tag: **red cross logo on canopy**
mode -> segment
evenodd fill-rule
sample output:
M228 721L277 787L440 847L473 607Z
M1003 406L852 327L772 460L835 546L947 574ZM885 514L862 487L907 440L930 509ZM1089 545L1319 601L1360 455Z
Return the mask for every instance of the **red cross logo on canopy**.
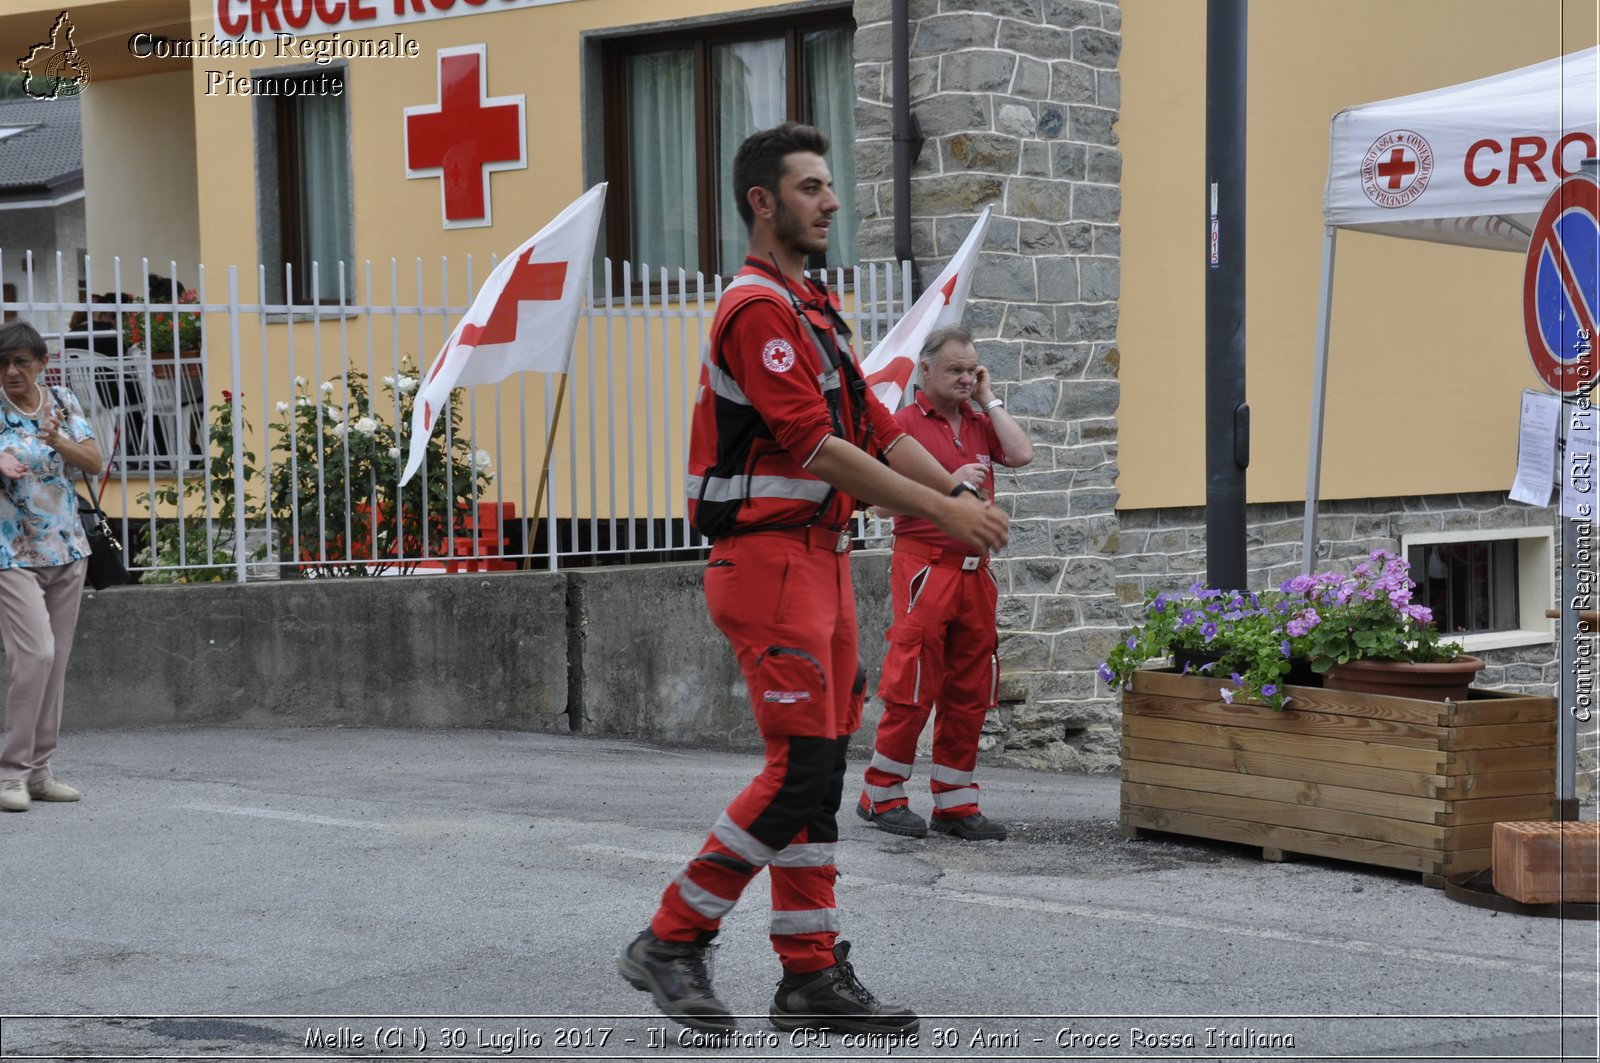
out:
M485 44L438 50L438 103L404 108L406 178L440 177L445 229L491 225L490 172L527 168L525 98L522 94L488 98Z

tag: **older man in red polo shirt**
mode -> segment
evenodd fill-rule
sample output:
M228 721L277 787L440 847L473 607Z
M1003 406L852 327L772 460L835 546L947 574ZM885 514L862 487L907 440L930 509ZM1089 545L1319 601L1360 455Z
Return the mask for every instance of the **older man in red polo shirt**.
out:
M1006 828L981 814L974 775L978 741L987 711L996 704L998 684L996 609L998 590L986 553L976 553L922 517L896 516L891 575L894 616L879 691L885 705L857 813L886 833L925 837L930 825L910 809L905 785L912 774L917 742L930 712L936 710L931 764L932 829L968 840L1004 840ZM914 402L895 414L896 422L934 457L988 502L994 497L993 464L1021 468L1033 459L1031 440L993 392L989 371L979 363L969 330L954 325L931 332L921 351L921 388Z

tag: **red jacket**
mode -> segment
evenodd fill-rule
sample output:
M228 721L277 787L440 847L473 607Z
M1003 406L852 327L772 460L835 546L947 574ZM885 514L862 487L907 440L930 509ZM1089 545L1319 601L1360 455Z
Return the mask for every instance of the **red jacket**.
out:
M690 520L703 535L718 537L765 529L813 525L842 527L856 507L856 500L840 494L804 468L829 435L837 435L877 455L904 433L869 388L851 386L861 378L834 295L810 280L796 290L769 265L749 258L719 301L703 363L691 430L687 484Z

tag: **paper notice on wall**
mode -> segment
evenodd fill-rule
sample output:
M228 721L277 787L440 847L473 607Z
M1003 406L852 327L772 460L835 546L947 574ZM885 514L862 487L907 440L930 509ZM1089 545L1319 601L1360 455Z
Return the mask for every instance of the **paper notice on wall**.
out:
M1561 403L1560 397L1552 393L1524 390L1522 394L1519 430L1516 475L1509 497L1513 501L1538 506L1549 505L1554 484L1554 474Z
M1562 416L1566 418L1566 433L1561 460L1561 488L1560 511L1562 516L1574 520L1593 520L1596 516L1600 498L1597 494L1596 472L1597 440L1597 410L1588 397L1564 404Z

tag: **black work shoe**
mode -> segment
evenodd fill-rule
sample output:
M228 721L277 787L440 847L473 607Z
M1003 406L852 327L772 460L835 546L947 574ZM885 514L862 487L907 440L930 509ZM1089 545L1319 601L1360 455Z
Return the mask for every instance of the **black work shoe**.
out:
M896 835L919 838L927 836L928 831L927 823L906 806L896 806L878 813L872 811L869 803L857 803L856 810L858 815L881 830Z
M647 928L619 956L618 967L625 980L636 989L649 992L664 1015L690 1027L711 1031L732 1030L736 1025L728 1008L713 993L708 963L711 934L695 942L662 941Z
M819 971L798 975L786 973L778 988L769 1012L770 1021L780 1030L789 1031L806 1028L868 1033L913 1034L918 1030L918 1016L909 1009L883 1005L861 984L848 960L850 944L839 940L834 949L836 965Z
M990 820L980 813L974 813L966 817L958 819L933 819L931 826L934 831L955 836L967 840L1005 840L1008 835L1005 826Z

